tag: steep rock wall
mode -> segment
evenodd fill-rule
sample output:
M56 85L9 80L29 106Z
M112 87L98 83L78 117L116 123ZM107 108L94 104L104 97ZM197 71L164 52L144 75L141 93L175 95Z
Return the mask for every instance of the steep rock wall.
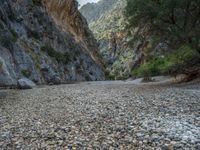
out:
M114 0L110 1L106 0L100 0L97 4L89 3L83 6L80 10L80 11L86 18L88 20L90 29L92 30L95 36L99 43L99 47L101 54L103 57L107 65L106 66L107 74L109 79L111 75L113 79L117 79L128 78L131 69L130 65L135 57L136 56L135 51L136 50L128 45L129 38L128 34L126 30L126 25L127 21L124 14L126 5L126 0ZM93 11L93 9L95 13L89 13Z
M58 25L66 32L70 32L75 38L76 42L78 42L82 44L88 51L93 59L100 65L104 64L103 63L100 58L100 56L98 53L98 47L97 42L93 36L92 32L89 29L86 19L82 16L78 10L78 5L77 1L73 0L56 0L58 1L52 0L43 0L44 4L46 7L48 12L53 18L57 25Z
M69 81L100 80L104 80L104 74L99 64L98 57L98 50L96 46L96 42L89 30L86 22L77 10L76 2L73 0L61 0L55 1L51 0L47 1L35 0L1 0L0 3L0 86L5 86L16 85L18 79L24 77L28 78L39 84L44 83L57 83Z

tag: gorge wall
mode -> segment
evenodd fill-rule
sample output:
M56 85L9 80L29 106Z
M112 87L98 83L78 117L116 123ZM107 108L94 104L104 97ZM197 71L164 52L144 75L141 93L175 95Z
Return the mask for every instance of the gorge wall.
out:
M136 57L135 48L132 47L128 45L131 36L129 36L127 31L126 29L126 25L127 21L124 14L126 5L126 0L110 0L112 1L105 0L101 0L97 3L89 3L83 6L80 10L80 11L85 17L88 21L90 29L92 30L95 36L99 43L99 48L102 56L107 65L105 66L107 66L106 70L108 78L115 79L119 79L128 78L130 74L131 70L131 65ZM94 13L90 13L94 11Z
M96 3L89 3L80 8L80 12L85 16L89 23L89 26L99 43L100 52L106 63L106 75L107 79L116 80L122 79L146 77L145 79L149 80L149 77L161 75L172 75L183 74L187 76L187 81L199 75L199 64L200 57L199 53L200 49L199 42L199 9L199 4L197 1L193 2L181 3L173 5L164 1L158 6L159 8L154 17L149 14L153 13L149 10L154 10L154 6L152 4L152 8L149 8L150 3L128 0L128 6L127 4L127 0L101 0ZM170 17L172 8L175 10L181 10L173 12L175 17ZM145 3L147 8L142 8ZM169 22L162 18L168 18ZM194 9L189 9L190 5ZM147 15L149 19L146 19L145 15ZM181 12L186 15L181 15ZM164 7L167 10L163 10ZM140 13L136 12L140 10Z
M104 73L101 67L102 63L98 53L97 43L92 34L88 28L86 20L81 15L78 10L78 3L74 0L8 0L1 0L0 3L0 86L8 86L17 84L17 80L24 77L28 78L38 84L51 83L55 84L68 81L102 80L104 80Z
M94 35L99 42L99 46L100 52L106 63L106 75L107 79L115 80L122 79L127 79L133 76L132 73L133 69L138 67L140 65L145 63L146 51L147 49L151 48L153 40L152 39L148 24L143 24L139 27L135 27L127 30L128 23L128 19L125 14L126 10L127 2L126 0L113 0L112 2L107 0L101 0L97 3L89 3L83 6L80 11L85 17L88 20L90 29L93 31ZM169 50L167 43L162 42L155 46L154 50L152 54L154 56L158 55L162 55L162 53ZM89 13L94 11L95 9L95 13Z

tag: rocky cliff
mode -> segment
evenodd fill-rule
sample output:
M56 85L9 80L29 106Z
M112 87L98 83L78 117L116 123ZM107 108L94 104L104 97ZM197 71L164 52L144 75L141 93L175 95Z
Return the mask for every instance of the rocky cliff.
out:
M97 3L88 3L80 8L80 12L87 18L88 23L91 23L96 21L103 15L108 13L119 0L101 0Z
M112 77L112 79L116 79L127 78L129 75L131 70L131 66L130 66L135 58L136 54L135 53L135 49L131 47L128 45L130 38L130 36L128 36L128 32L126 30L126 23L127 21L124 14L126 5L126 0L114 0L112 1L102 0L95 4L87 4L80 9L80 11L86 18L88 20L90 29L92 30L95 36L99 43L99 46L100 50L105 62L107 62L107 71L109 78ZM93 11L94 10L98 11L96 12L98 13L89 13ZM106 7L103 6L108 6Z
M17 84L17 80L24 77L28 78L38 84L45 83L57 83L69 81L94 80L104 80L104 74L100 66L101 62L98 56L98 51L97 44L92 34L88 28L87 23L78 10L78 6L76 0L1 0L0 3L0 86L8 86Z
M101 54L104 59L106 63L106 75L108 79L126 79L132 76L132 71L140 65L145 63L146 54L146 50L151 48L153 40L149 31L149 24L143 24L139 27L129 28L131 29L127 30L128 23L128 19L125 14L127 4L126 0L116 0L111 3L107 0L101 0L95 4L87 4L80 9L80 12L85 16L89 23L89 27L90 27L99 43L99 47ZM152 54L153 55L161 54L169 50L167 43L162 42L155 46L154 50ZM98 13L94 13L90 14L93 10L98 10ZM103 7L109 5L109 7Z

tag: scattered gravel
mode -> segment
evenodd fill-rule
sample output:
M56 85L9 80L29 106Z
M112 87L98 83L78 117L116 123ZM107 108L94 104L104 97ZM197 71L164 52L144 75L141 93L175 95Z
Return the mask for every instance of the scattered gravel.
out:
M133 149L149 150L153 149L164 150L200 150L200 84L190 85L173 86L149 85L136 85L120 81L122 82L93 82L74 84L55 86L51 86L40 87L29 90L22 91L18 90L0 90L0 149L26 150L45 149L65 150L68 149L85 149L89 150L97 149L126 150Z

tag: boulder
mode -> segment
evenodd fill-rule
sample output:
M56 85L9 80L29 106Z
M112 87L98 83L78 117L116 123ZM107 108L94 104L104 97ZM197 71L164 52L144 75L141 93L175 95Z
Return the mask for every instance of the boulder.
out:
M17 83L18 88L21 89L32 89L35 85L36 87L36 84L30 80L26 78L21 78L23 79L19 79Z

